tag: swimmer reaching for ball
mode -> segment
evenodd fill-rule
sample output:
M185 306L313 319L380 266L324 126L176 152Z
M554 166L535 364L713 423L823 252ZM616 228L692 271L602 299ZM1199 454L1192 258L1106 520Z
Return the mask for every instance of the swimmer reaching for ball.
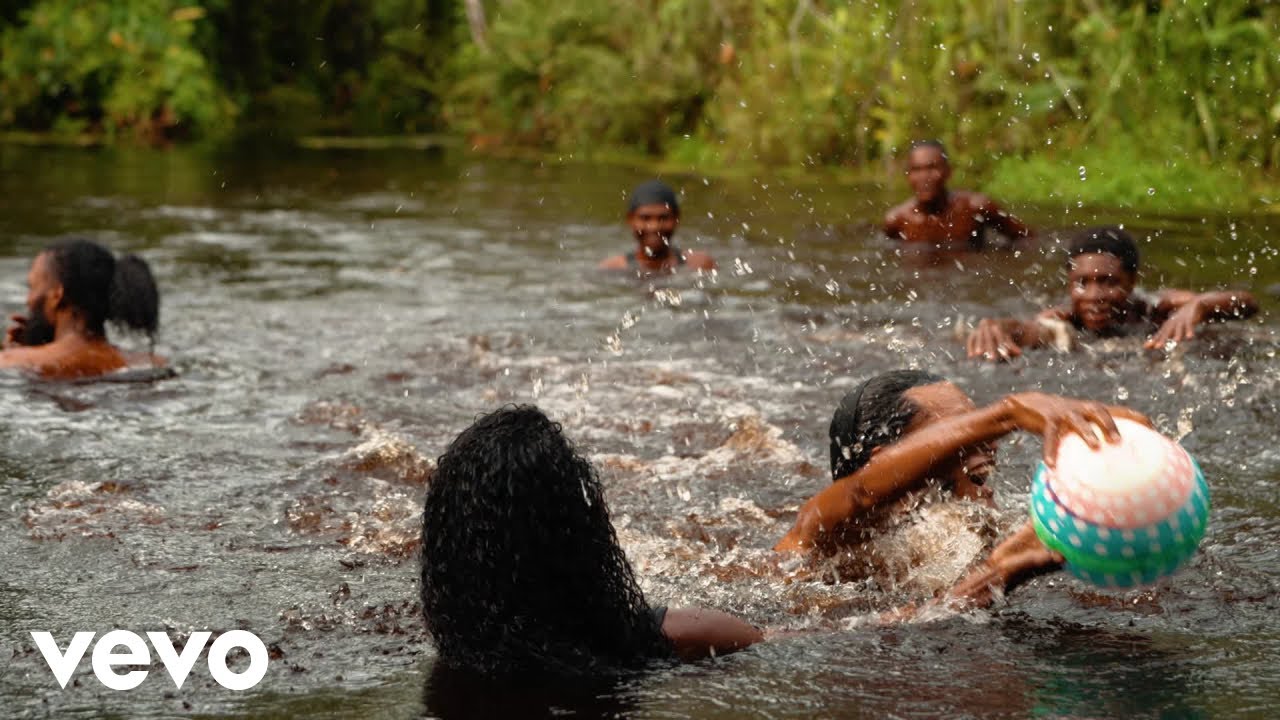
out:
M919 371L894 371L874 377L846 396L835 412L830 429L833 483L808 500L800 509L793 527L775 546L775 551L831 557L865 541L867 516L906 511L906 500L915 492L934 486L953 498L991 502L993 492L984 484L994 468L994 442L1017 429L1043 437L1045 463L1054 466L1060 439L1069 432L1080 435L1090 447L1099 447L1095 425L1109 443L1120 438L1113 418L1127 418L1149 425L1144 416L1129 409L1032 392L1014 394L979 409L961 389L938 376ZM1030 521L994 549L986 559L947 594L948 602L976 607L989 604L997 593L1038 572L1057 568L1063 560L1040 542Z

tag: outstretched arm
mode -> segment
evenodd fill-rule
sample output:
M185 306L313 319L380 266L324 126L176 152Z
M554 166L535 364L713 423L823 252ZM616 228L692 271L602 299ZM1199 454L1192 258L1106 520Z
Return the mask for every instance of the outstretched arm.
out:
M1198 294L1183 290L1169 290L1161 296L1157 311L1168 318L1159 329L1144 345L1149 349L1160 348L1171 342L1176 343L1195 337L1195 327L1204 322L1237 319L1246 319L1256 314L1259 308L1256 298L1249 292L1232 290Z
M901 207L895 207L888 212L885 217L882 226L882 231L887 238L891 240L900 240L904 239L904 234L902 228L903 224Z
M1030 237L1032 233L1031 229L1015 216L1002 209L995 201L984 196L980 211L986 223L1011 240L1018 240Z
M1033 523L1027 522L1023 527L996 547L989 556L940 598L921 605L911 604L881 615L881 621L887 623L909 620L919 615L923 609L940 605L956 610L989 607L999 594L1011 590L1022 582L1036 576L1058 570L1064 561L1061 555L1048 549L1035 534Z
M624 270L628 268L627 257L625 254L608 257L603 260L597 265L597 269L602 270Z
M979 358L995 362L1007 360L1021 356L1023 348L1034 348L1049 344L1052 340L1050 331L1038 322L1007 319L983 319L969 336L966 343L967 354L969 358Z
M1065 433L1078 433L1090 447L1097 447L1100 441L1092 430L1095 425L1102 429L1107 440L1114 441L1120 437L1112 416L1132 417L1145 421L1141 415L1129 410L1038 393L1024 393L1009 396L990 406L934 422L879 450L863 468L825 488L802 506L793 527L775 546L775 551L808 551L826 534L882 503L892 499L919 485L941 464L954 458L963 449L994 440L1018 428L1044 437L1044 459L1051 468L1055 463L1059 438Z
M674 608L667 611L661 630L671 642L677 656L685 662L735 652L763 640L764 636L760 630L737 617L717 610L701 608Z
M1021 582L1034 576L1060 568L1063 561L1062 556L1046 547L1036 536L1032 522L1027 522L1014 534L998 545L986 560L960 581L948 592L943 602L948 605L962 607L987 607L994 601L996 594L1010 590Z

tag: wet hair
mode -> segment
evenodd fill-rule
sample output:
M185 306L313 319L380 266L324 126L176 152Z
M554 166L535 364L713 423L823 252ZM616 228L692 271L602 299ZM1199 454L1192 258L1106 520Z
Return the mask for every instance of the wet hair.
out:
M829 432L832 481L852 474L866 465L875 449L896 442L920 410L905 394L909 389L946 381L942 377L928 372L915 370L896 370L872 377L844 396L833 415Z
M429 484L423 513L421 593L426 623L443 664L496 676L539 674L582 677L643 665L657 658L671 658L673 650L643 595L614 532L596 471L536 406L507 407L481 417L448 445Z
M664 204L670 207L677 217L680 213L680 209L677 195L671 187L659 180L651 180L641 184L635 188L629 202L628 214L633 213L642 206L653 204Z
M138 256L130 254L117 259L110 250L97 243L85 239L71 238L48 246L42 252L49 260L52 271L63 289L63 302L80 313L88 332L105 337L105 324L109 321L125 329L146 334L153 345L159 322L159 292L148 264Z
M1111 255L1120 260L1125 270L1136 276L1139 266L1139 253L1136 243L1130 234L1118 226L1102 226L1086 229L1075 233L1071 238L1068 245L1068 267L1076 256L1085 254L1098 253Z
M913 141L909 147L908 154L913 151L919 148L933 148L939 151L945 161L949 162L949 155L944 145L941 141L934 139L926 139L922 140Z

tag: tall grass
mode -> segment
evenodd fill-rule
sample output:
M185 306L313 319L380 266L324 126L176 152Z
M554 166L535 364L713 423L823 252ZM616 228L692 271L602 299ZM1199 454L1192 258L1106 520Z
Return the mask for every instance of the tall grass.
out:
M564 150L609 143L706 163L853 164L885 163L915 137L938 137L953 145L969 168L987 174L1009 160L1030 157L1073 163L1074 154L1110 144L1197 166L1227 163L1260 171L1280 167L1280 4L1245 0L1181 1L1064 0L1057 2L914 0L883 2L816 0L504 0L492 9L491 51L470 48L458 60L459 80L448 102L450 123L476 134Z

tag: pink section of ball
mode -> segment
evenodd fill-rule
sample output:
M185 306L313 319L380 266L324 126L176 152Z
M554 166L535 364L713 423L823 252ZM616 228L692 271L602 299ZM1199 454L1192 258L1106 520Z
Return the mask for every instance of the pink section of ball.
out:
M1177 444L1143 425L1128 420L1116 419L1122 438L1118 443L1105 443L1097 450L1090 449L1077 435L1069 435L1060 442L1056 470L1046 470L1045 480L1049 489L1068 512L1096 525L1123 529L1144 527L1160 521L1176 511L1186 503L1194 487L1194 473L1189 455Z

